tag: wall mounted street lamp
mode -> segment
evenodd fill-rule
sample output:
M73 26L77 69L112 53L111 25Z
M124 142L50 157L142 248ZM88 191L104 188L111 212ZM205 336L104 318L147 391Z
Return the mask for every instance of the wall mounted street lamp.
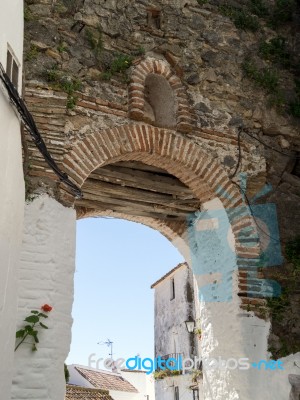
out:
M185 322L187 330L189 333L193 333L195 328L195 322L190 316L189 319L186 321Z

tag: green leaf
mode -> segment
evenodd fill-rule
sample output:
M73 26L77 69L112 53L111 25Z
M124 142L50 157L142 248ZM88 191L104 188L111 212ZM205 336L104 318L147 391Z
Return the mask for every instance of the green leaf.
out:
M29 332L33 330L32 326L30 325L26 325L24 329L25 329L26 332Z
M32 349L32 351L37 351L37 348L35 344L33 344Z
M35 337L33 336L37 335L38 331L37 330L33 330L32 328L32 330L28 332L28 335Z
M49 318L48 317L47 315L43 313L39 313L38 315L45 318Z
M42 323L40 321L40 326L44 328L44 329L48 329L48 327Z
M26 317L24 321L31 323L35 323L39 322L39 317L35 315L31 315L31 316Z
M31 313L34 314L39 314L39 311L35 310L31 310Z
M16 332L16 338L23 338L25 333L25 331L26 330L22 329Z
M32 336L34 337L35 343L39 343L39 339L38 339L37 335Z

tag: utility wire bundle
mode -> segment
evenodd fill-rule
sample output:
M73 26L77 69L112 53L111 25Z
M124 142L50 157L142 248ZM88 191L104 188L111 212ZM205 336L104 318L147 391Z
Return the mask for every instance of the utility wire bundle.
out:
M5 71L2 64L0 62L0 78L8 94L10 100L12 104L16 110L25 127L29 133L34 143L39 150L42 155L47 163L63 183L70 187L73 192L77 198L81 198L82 194L81 190L70 180L67 174L60 169L50 154L42 137L38 130L34 120L31 114L28 110L26 105L20 96L18 92L12 83Z

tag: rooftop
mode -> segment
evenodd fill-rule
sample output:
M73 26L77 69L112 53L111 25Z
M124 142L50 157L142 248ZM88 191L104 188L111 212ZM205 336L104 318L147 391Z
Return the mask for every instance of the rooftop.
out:
M136 388L119 374L106 371L91 369L79 366L75 366L75 369L91 384L96 388L100 389L109 390L128 392L133 392L137 393L138 392Z
M66 388L66 393L65 400L113 400L113 398L108 394L110 393L106 390L96 389L85 388L73 385L67 385Z
M151 289L158 285L160 283L168 277L172 275L172 274L183 266L188 267L188 264L185 262L179 264L168 272L155 282L151 285Z

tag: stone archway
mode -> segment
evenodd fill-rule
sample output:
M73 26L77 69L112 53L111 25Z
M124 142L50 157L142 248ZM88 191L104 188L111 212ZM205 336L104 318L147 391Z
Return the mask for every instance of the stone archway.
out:
M237 358L248 357L253 353L253 343L260 333L253 333L252 340L248 335L245 341L243 337L248 328L248 321L244 322L247 312L241 312L240 306L242 302L249 304L264 304L264 300L257 299L253 296L247 299L247 271L243 271L244 261L249 266L249 262L255 264L260 252L258 240L253 240L253 235L246 234L247 230L255 231L255 226L241 195L222 169L217 163L201 151L200 147L190 142L188 138L181 137L174 131L156 128L145 124L132 124L94 133L85 137L83 141L77 142L65 157L63 164L66 171L76 184L84 188L84 183L90 174L99 167L121 161L141 161L148 165L163 167L167 171L181 180L185 185L189 187L202 203L204 209L211 210L222 209L227 216L232 234L235 239L236 270L233 289L233 299L231 303L223 304L211 304L203 301L201 315L203 322L204 339L202 345L203 354L207 357ZM250 398L251 386L251 375L244 377L244 385L240 387L240 373L227 370L225 372L205 370L204 391L207 399L218 398L234 399ZM184 256L186 260L190 262L188 233L183 224L175 226L171 223L157 226L157 221L143 220L148 224L166 235ZM70 205L74 204L74 197L61 186L61 200L66 204ZM198 285L206 284L201 274L197 279ZM235 349L227 343L236 338ZM222 237L217 237L217 242L221 243ZM265 327L267 338L268 323ZM237 208L239 216L235 215Z
M162 167L189 187L201 203L203 209L212 210L216 207L223 209L236 244L234 262L236 266L233 276L233 300L227 304L202 302L201 317L203 321L203 333L202 352L207 357L240 357L253 355L253 343L259 333L252 333L252 337L243 338L248 325L244 317L250 313L241 310L241 306L244 301L255 304L262 300L246 297L247 287L243 274L243 262L254 263L259 254L259 244L244 233L246 228L254 230L254 224L241 195L218 164L201 150L200 146L170 130L161 129L144 124L131 124L89 134L82 141L77 141L65 156L62 164L65 170L77 185L84 188L84 182L95 169L121 160L141 161L145 164ZM60 191L60 200L67 208L46 196L41 196L28 206L25 225L29 231L25 234L21 266L21 279L27 281L32 291L41 286L42 290L36 290L36 300L53 302L56 307L62 307L58 314L53 314L51 336L44 335L43 342L35 360L45 365L51 359L51 365L47 366L49 372L48 380L35 365L29 365L25 349L16 354L15 367L19 382L13 389L13 398L23 400L29 374L32 383L38 378L41 388L37 384L36 399L40 398L39 390L43 387L44 397L55 400L63 398L64 388L59 369L67 355L70 343L71 309L73 294L74 252L75 211L71 209L75 200L72 194L61 184ZM205 371L204 390L208 399L223 390L228 399L247 398L251 387L251 375L244 376L242 389L240 383L240 373L227 370L225 372ZM149 220L142 221L166 235L185 257L190 262L188 234L183 222L160 223L156 220ZM43 273L35 261L27 254L34 249L39 251L45 264ZM26 304L28 294L26 285L21 288L20 299ZM200 275L197 279L199 287L205 282L205 277ZM68 241L68 254L66 258L64 239ZM235 347L229 346L235 336ZM234 211L239 207L239 219ZM217 244L224 240L218 235ZM265 328L267 338L268 324ZM32 237L36 240L33 246ZM19 314L23 316L21 307ZM64 340L56 340L58 336Z
M236 250L238 258L255 258L260 256L259 242L253 242L253 236L243 235L245 228L251 228L254 232L256 229L250 213L240 193L219 164L202 151L200 147L186 138L178 135L173 131L157 128L144 124L131 124L93 133L86 136L84 140L76 142L70 151L66 154L62 164L64 169L80 188L86 179L96 168L122 160L142 161L146 164L163 166L170 174L175 176L193 191L202 204L217 197L222 203L223 207L227 210L229 219L237 245ZM67 205L73 205L75 199L65 188L61 186L61 200ZM234 213L239 206L239 219Z

